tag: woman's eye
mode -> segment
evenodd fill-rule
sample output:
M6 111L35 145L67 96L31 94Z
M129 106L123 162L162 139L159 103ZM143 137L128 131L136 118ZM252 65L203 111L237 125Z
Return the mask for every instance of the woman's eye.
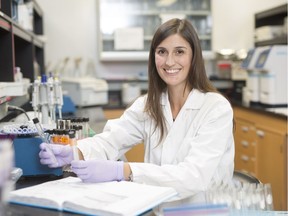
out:
M176 53L178 55L180 55L184 53L184 51L182 50L177 50Z
M157 54L160 55L164 55L165 54L165 50L160 49L160 50L157 51Z

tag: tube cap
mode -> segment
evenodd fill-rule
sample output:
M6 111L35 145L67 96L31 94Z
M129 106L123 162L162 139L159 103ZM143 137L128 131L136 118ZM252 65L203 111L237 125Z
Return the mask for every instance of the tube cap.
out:
M37 117L33 119L33 123L35 124L39 123L39 119Z
M76 138L75 137L75 130L69 130L68 134L70 139Z

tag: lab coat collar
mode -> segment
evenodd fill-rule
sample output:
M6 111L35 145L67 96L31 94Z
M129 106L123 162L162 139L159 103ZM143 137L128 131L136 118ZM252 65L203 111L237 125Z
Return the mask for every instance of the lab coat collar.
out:
M184 105L185 109L200 109L201 105L202 106L204 99L205 93L203 93L196 89L192 89L188 96L187 100ZM169 101L168 95L168 91L166 91L162 93L161 100L161 105L166 106L170 106Z

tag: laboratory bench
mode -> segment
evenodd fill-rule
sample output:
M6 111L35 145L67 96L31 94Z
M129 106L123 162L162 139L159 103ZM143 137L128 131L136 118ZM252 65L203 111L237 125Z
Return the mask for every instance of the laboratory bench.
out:
M236 153L235 164L235 168L246 171L255 175L264 183L271 183L273 193L275 210L287 210L287 189L287 124L283 124L288 121L286 116L272 112L260 106L250 106L236 101L232 101L236 125L235 136ZM90 127L97 133L102 131L107 119L117 118L122 115L124 109L105 109L97 107L87 107L77 108L76 112L76 116L88 116L90 119ZM27 215L36 216L40 215L47 216L72 216L77 214L62 212L13 204L9 204L0 206L0 216L18 216ZM23 177L18 180L16 184L16 190L25 187L64 177L72 173L63 173L63 176L53 176ZM144 150L143 143L136 149L131 150L130 154L125 154L129 161L143 161ZM246 132L246 127L248 127L248 132Z

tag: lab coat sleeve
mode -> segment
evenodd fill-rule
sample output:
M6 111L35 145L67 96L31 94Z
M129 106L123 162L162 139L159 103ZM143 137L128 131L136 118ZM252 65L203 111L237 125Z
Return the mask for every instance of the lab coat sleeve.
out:
M204 105L201 108L201 118L196 118L191 127L191 129L184 140L189 146L188 151L183 160L179 161L174 164L165 164L160 166L152 164L130 163L130 166L133 173L134 182L163 186L167 186L174 187L177 191L181 199L204 191L213 183L219 183L222 181L228 181L231 179L234 167L234 151L233 128L233 112L229 103L226 99L216 100L214 104Z
M123 115L117 119L108 120L104 128L102 133L96 135L90 138L83 139L78 142L78 147L82 153L85 159L100 158L102 159L117 160L127 151L134 145L141 143L143 139L144 111L143 113L145 98L146 97L142 96L135 101L128 109L124 111Z

